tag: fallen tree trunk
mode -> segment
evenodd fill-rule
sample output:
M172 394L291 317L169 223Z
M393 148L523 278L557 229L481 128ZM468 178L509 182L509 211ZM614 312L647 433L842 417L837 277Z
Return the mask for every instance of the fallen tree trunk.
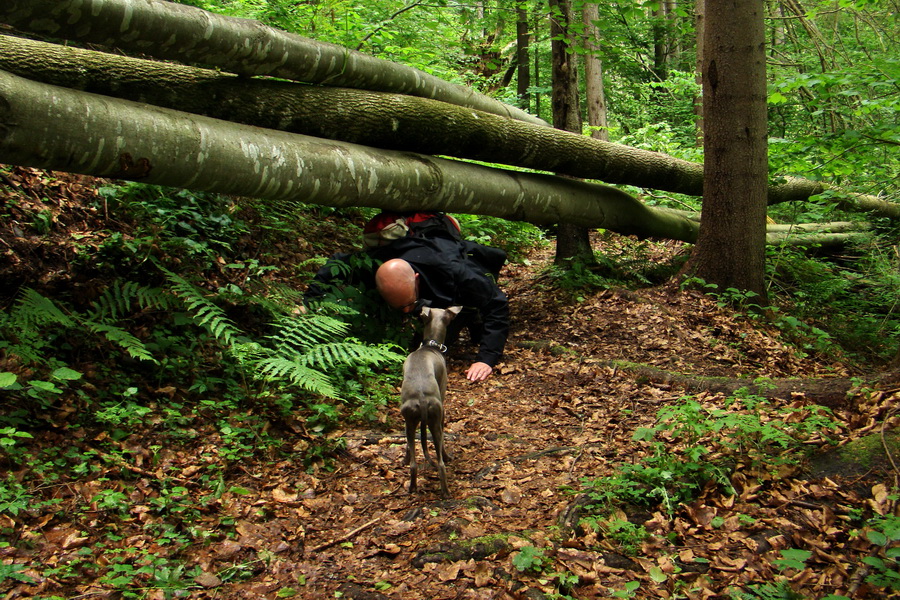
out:
M847 378L823 379L799 378L766 380L762 383L740 378L714 377L702 377L692 374L673 373L652 366L621 361L609 361L609 366L656 384L676 386L688 393L706 392L731 396L738 390L746 389L748 393L771 400L778 398L788 400L800 394L813 403L822 405L833 409L848 408L852 401L852 396L847 393L859 383Z
M547 225L564 220L627 234L692 241L696 237L697 224L671 211L650 208L616 188L545 175L513 172L417 154L388 151L237 124L181 112L37 83L0 71L0 162L259 198L339 206L368 206L398 210L428 209L489 215Z
M425 97L539 124L547 124L534 116L463 86L445 81L422 71L331 44L314 40L266 26L252 20L223 16L190 6L158 0L4 0L0 5L0 21L26 32L95 44L164 59L216 67L245 76L264 75L305 82L391 92Z
M0 68L37 81L138 101L252 125L385 148L479 160L566 174L571 176L694 195L702 194L703 165L662 154L471 110L424 98L340 88L329 88L266 80L250 80L208 70L113 55L0 35ZM770 203L805 199L828 188L821 183L793 178L769 188ZM844 204L889 217L900 217L900 205L865 195L850 195Z

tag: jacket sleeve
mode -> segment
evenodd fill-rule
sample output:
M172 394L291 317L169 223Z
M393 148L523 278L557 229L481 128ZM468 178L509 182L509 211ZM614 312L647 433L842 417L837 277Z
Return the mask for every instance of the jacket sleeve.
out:
M493 367L501 360L509 331L509 311L508 298L490 278L472 268L468 268L465 276L460 283L460 297L469 301L465 303L478 309L483 323L483 335L481 343L476 359Z

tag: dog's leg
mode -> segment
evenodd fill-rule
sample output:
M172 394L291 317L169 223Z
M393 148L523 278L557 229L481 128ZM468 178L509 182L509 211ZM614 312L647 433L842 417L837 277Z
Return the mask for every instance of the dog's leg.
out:
M434 468L435 464L430 455L427 445L427 432L428 430L425 415L421 422L421 443L425 464L430 468Z
M442 436L442 440L441 447L439 452L443 462L451 462L454 458L446 451L446 447L443 441L443 418L442 421L441 428Z
M417 466L415 454L416 433L418 424L416 419L406 416L406 429L407 445L405 462L410 466L410 475L409 494L417 492Z
M443 428L443 410L441 406L435 411L429 411L427 417L429 429L430 429L437 459L437 466L441 490L441 494L443 498L449 498L450 496L447 484L447 479L445 463L445 459L446 453L444 449Z

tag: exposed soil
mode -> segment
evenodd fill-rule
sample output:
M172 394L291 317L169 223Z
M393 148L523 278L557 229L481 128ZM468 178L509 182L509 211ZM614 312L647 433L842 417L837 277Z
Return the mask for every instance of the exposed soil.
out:
M180 559L205 571L188 593L190 598L264 598L293 597L414 600L543 598L560 591L553 573L577 574L578 582L564 592L577 599L607 598L640 581L635 597L725 598L730 587L789 578L793 587L810 598L840 593L855 598L888 598L888 593L865 583L868 569L860 560L874 550L850 533L860 514L890 514L895 507L887 492L898 475L889 463L848 473L789 464L774 472L740 464L731 479L733 494L711 483L695 501L669 516L662 507L634 509L620 515L653 535L630 550L611 537L578 525L584 502L579 493L584 479L611 475L622 463L639 463L651 450L651 442L632 439L638 428L654 425L658 409L676 404L690 392L703 407L724 407L723 384L732 390L768 377L780 388L760 387L773 405L796 408L800 416L811 403L828 404L838 425L828 434L841 442L872 434L897 421L891 410L899 389L853 389L849 377L867 374L838 361L803 355L782 340L777 330L718 306L703 294L664 287L598 291L577 301L555 288L542 271L553 254L541 248L525 264L508 265L500 283L511 299L513 331L503 363L486 383L466 382L467 348L452 351L446 425L451 499L440 499L434 470L420 468L419 494L408 495L399 401L391 405L380 428L346 428L330 434L347 440L331 471L309 469L292 457L246 462L228 471L225 494L204 503L200 526L210 533L206 544L194 544ZM109 466L93 480L68 481L53 492L67 506L119 482L130 491L130 515L118 532L125 547L165 553L159 541L141 531L156 516L148 507L159 494L149 481L164 474L191 491L217 438L212 428L194 443L153 451L153 432L126 440L136 461L125 468ZM108 521L102 512L70 514L63 512L0 514L0 526L31 542L0 549L3 563L59 565L96 547ZM38 245L23 253L29 234L3 224L6 258L0 267L5 295L24 281L65 282L64 266ZM87 573L70 580L37 577L37 583L0 582L5 598L62 596L68 598L123 597ZM805 569L780 571L775 561L790 547L812 551ZM538 548L548 560L542 572L519 570L518 552L525 547ZM65 429L49 429L39 443L64 445ZM662 260L682 250L678 244L654 245ZM831 446L817 433L807 443L818 452ZM81 179L65 187L75 205ZM236 565L245 565L242 578L225 576ZM163 592L147 588L146 598L163 598ZM629 243L605 237L598 244ZM298 429L297 448L307 443ZM74 228L80 217L66 212Z

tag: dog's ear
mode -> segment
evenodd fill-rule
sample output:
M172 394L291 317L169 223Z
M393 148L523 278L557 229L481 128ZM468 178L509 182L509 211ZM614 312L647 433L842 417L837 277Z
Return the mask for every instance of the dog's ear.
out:
M420 309L419 314L419 318L424 320L428 318L431 312L431 308L427 306L422 306Z
M447 309L447 310L451 315L455 317L456 316L462 311L463 307L461 306L452 306Z

